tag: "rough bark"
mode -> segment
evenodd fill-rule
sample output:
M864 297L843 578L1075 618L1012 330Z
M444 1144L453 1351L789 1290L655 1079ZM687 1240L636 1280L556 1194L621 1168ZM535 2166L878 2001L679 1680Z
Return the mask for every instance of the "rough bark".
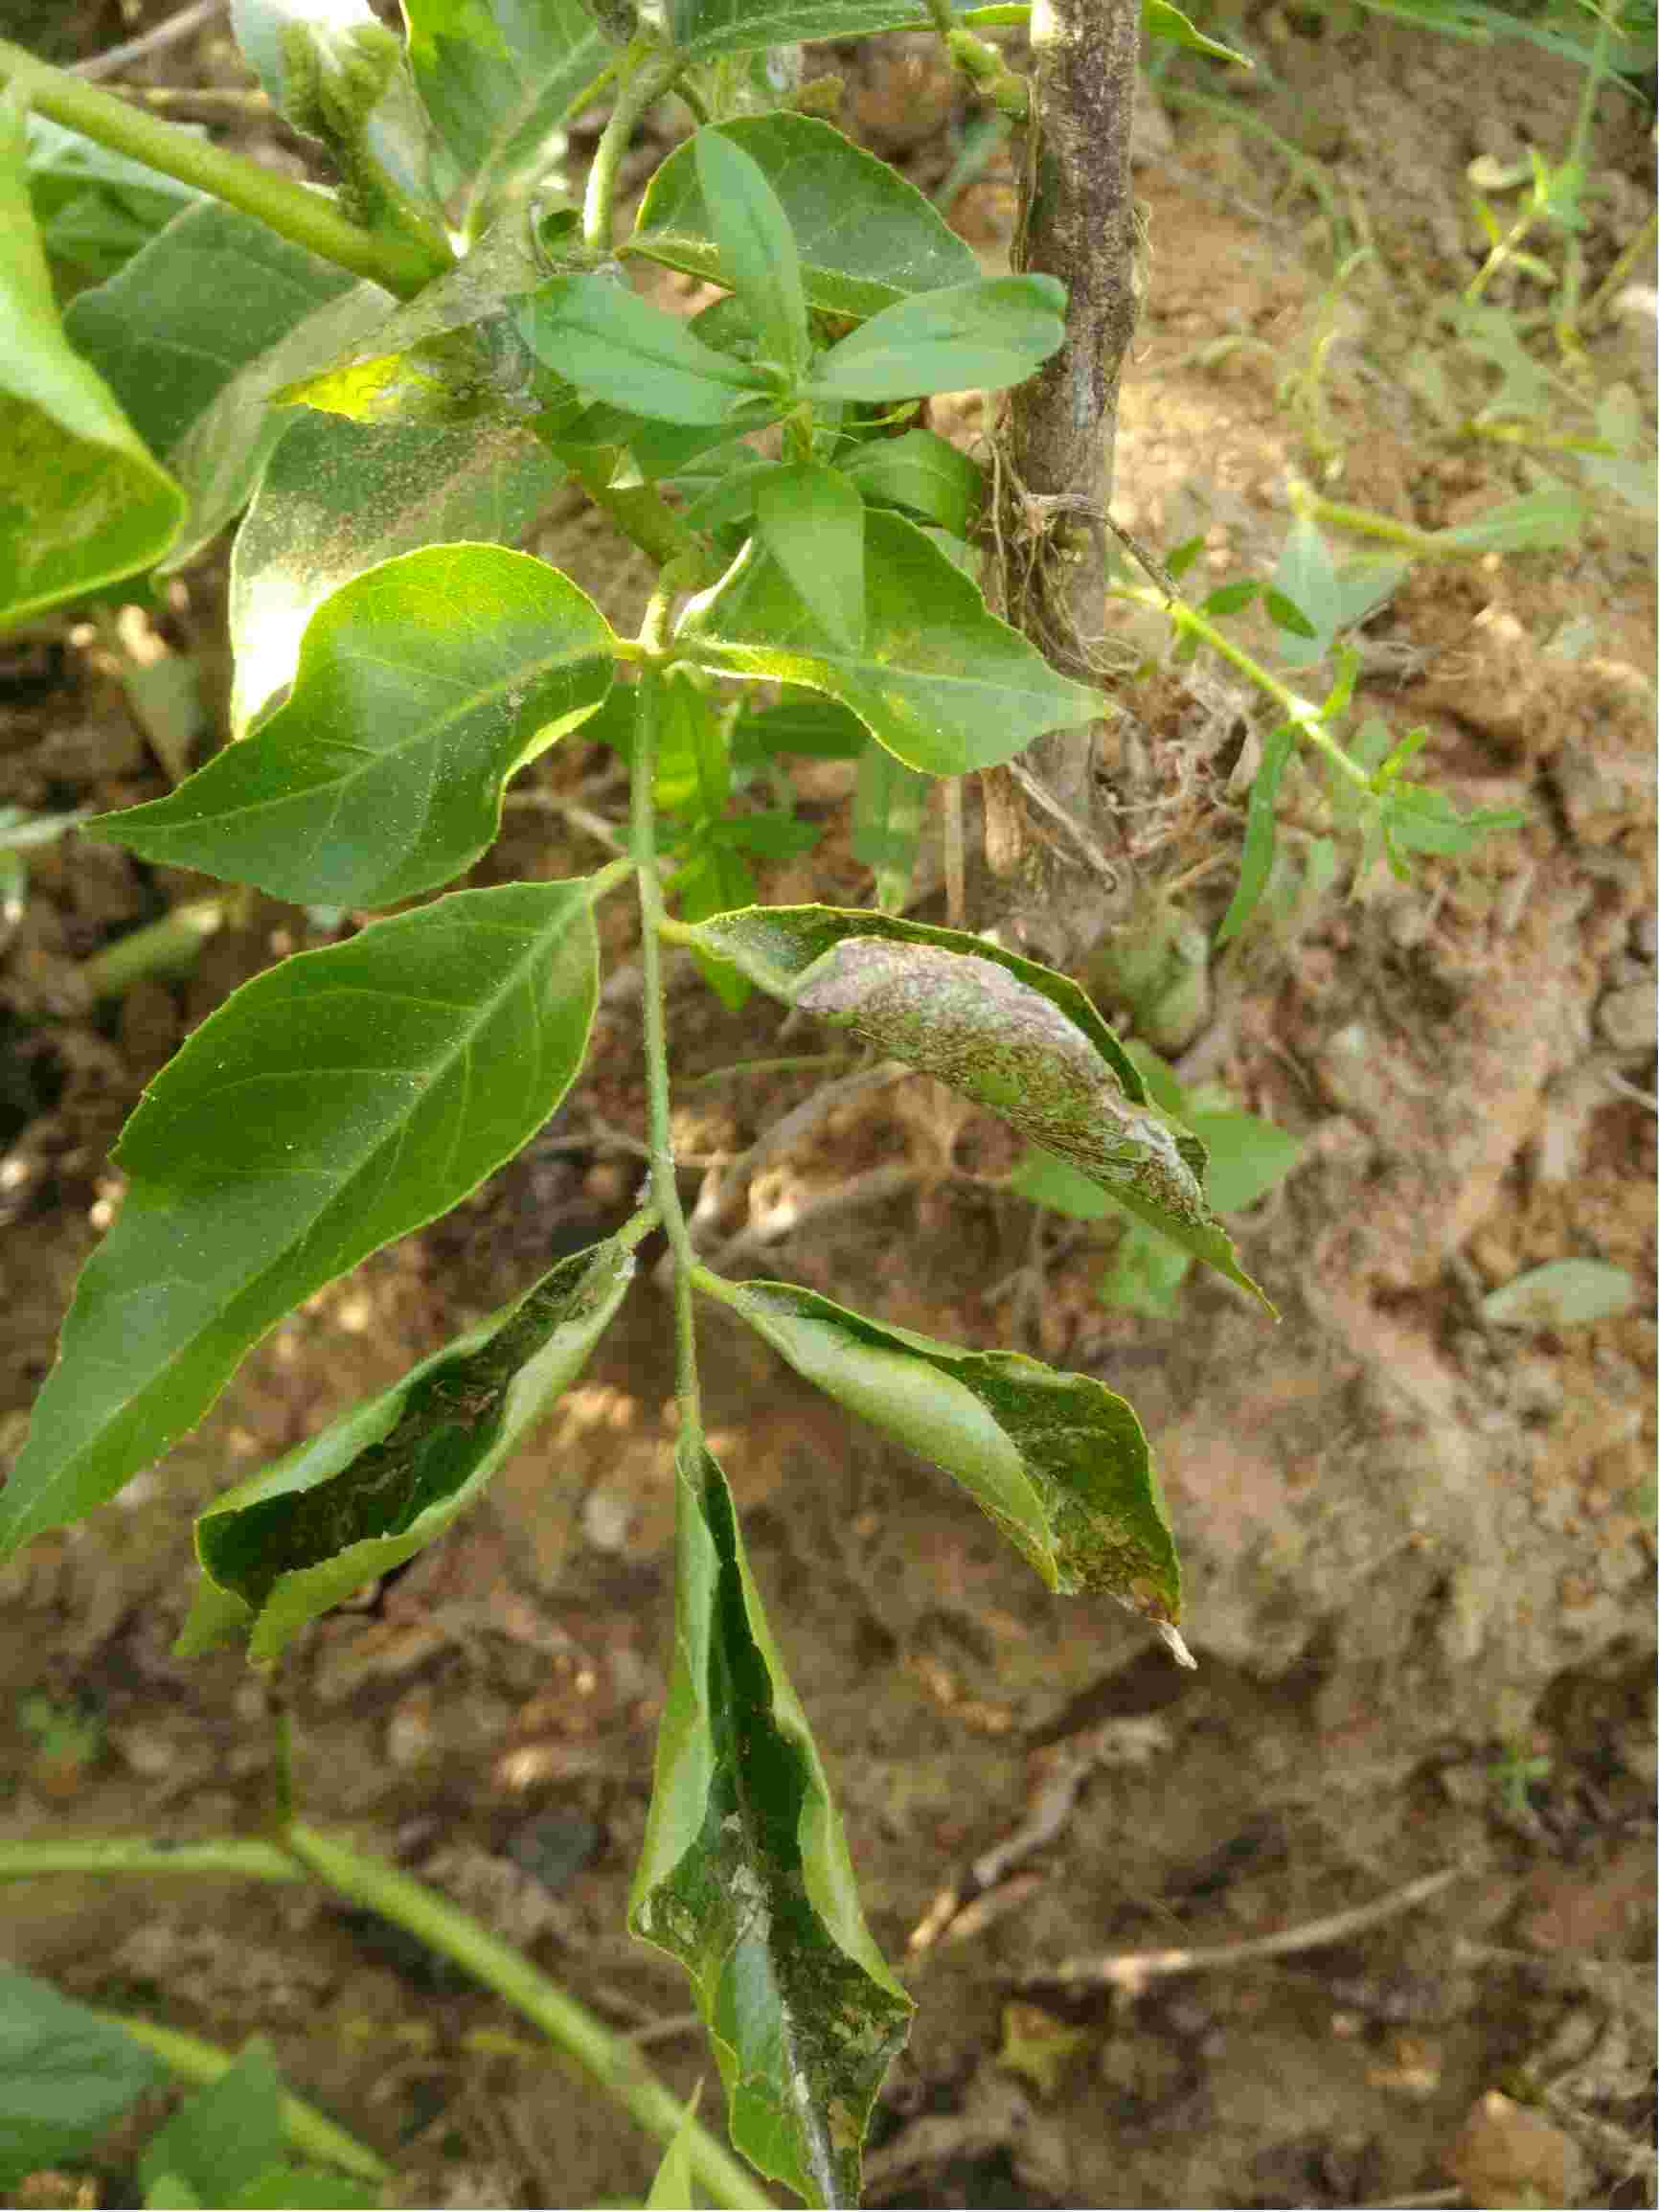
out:
M1055 501L1077 502L1102 515L1111 499L1119 379L1136 321L1135 233L1129 153L1140 27L1140 0L1036 0L1032 18L1034 115L1028 130L1016 266L1060 278L1069 292L1067 342L1037 377L1012 395L1003 437L999 516L1004 610L1059 667L1086 681L1100 677L1086 642L1101 632L1102 533ZM1034 951L1064 964L1089 948L1126 902L1127 883L1111 884L1100 861L1085 859L1085 837L1101 855L1102 827L1092 818L1097 725L1051 734L1033 746L1025 764L1083 834L1075 837L1006 769L983 777L987 860L1011 922Z

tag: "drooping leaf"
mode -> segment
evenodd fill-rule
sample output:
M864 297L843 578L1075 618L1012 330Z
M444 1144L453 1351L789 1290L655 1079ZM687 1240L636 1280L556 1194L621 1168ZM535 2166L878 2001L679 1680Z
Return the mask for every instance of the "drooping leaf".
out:
M894 439L877 439L857 448L836 466L855 484L866 502L895 505L960 537L969 536L983 502L985 487L981 470L968 455L931 430L914 428Z
M1075 983L964 933L928 928L883 915L815 907L751 909L708 920L688 932L688 941L732 960L769 992L838 1026L851 1027L867 1043L952 1085L1093 1178L1119 1204L1258 1297L1262 1294L1239 1267L1230 1241L1204 1201L1202 1145L1148 1106L1141 1075Z
M410 57L418 89L448 156L466 184L461 227L475 235L484 227L490 207L535 185L556 165L563 150L561 125L614 57L614 49L578 0L405 0Z
M704 206L708 210L725 271L761 341L762 353L793 376L804 368L811 346L799 256L787 217L762 168L735 140L717 129L706 128L694 135L693 149Z
M114 278L74 301L65 323L72 340L110 384L149 444L176 473L192 504L187 523L168 563L174 568L201 548L247 502L263 464L291 420L269 405L280 385L324 364L384 318L394 306L391 295L292 244L248 216L212 201L183 212Z
M47 258L87 272L96 282L106 280L183 209L202 196L195 188L164 175L34 113L27 120L25 167L29 194Z
M1287 720L1277 727L1263 743L1260 765L1250 787L1239 881L1232 900L1216 934L1216 947L1225 945L1244 927L1260 902L1271 873L1276 840L1276 810L1278 787L1285 764L1296 746L1297 725Z
M24 180L24 119L10 91L0 95L0 622L11 622L149 566L162 557L178 531L185 508L183 493L148 452L102 379L65 341Z
M684 1965L723 2076L732 2143L760 2169L815 2205L858 2201L860 2145L882 2077L904 2039L912 2006L874 1945L860 1913L845 1839L809 1727L774 1645L743 1549L727 1482L712 1453L684 1444L678 1465L675 1658L658 1741L652 1801L628 1908L631 1930Z
M164 2177L177 2177L201 2205L230 2205L265 2172L282 2163L285 2149L282 2083L266 2044L257 2038L217 2080L190 2097L148 2144L140 2161L140 2178L148 2190Z
M786 111L724 121L720 131L761 167L786 216L800 259L805 295L810 307L837 315L867 316L916 293L971 282L980 274L976 257L920 192L886 163L862 150L824 121ZM630 250L671 267L733 287L737 275L725 265L702 193L693 148L680 147L656 171L640 208Z
M698 1270L697 1287L739 1313L807 1380L958 1480L1054 1591L1106 1593L1149 1618L1176 1623L1180 1617L1180 1569L1147 1441L1131 1406L1100 1382L1011 1352L973 1352L873 1320L799 1287L770 1281L734 1284Z
M769 401L766 378L730 356L701 344L685 323L602 276L555 277L517 310L520 330L535 355L557 375L640 415L690 425L728 424L741 407L745 426L757 426L779 409Z
M301 638L316 607L352 578L395 556L449 539L512 543L527 530L561 475L559 465L526 429L507 418L437 429L423 424L362 425L309 413L298 415L272 455L233 551L229 617L236 660L232 728L241 733L293 677Z
M277 1657L303 1625L436 1541L483 1491L493 1473L579 1374L626 1291L634 1266L629 1239L613 1239L565 1259L517 1300L423 1360L389 1388L352 1407L303 1446L221 1496L198 1518L194 1539L203 1581L177 1650L188 1656L244 1631L256 1664Z
M91 1512L200 1418L245 1354L282 1315L375 1249L443 1213L520 1148L554 1109L581 1064L597 992L597 945L591 907L604 878L465 892L372 926L348 942L296 956L246 985L197 1029L147 1092L113 1155L130 1182L119 1217L81 1273L56 1365L37 1399L31 1430L0 1499L0 1553Z
M875 875L875 904L890 912L901 911L908 897L918 859L930 779L908 767L867 736L860 758L853 798L851 843L852 855Z
M728 673L802 684L828 694L853 711L880 742L909 766L936 775L957 775L1008 761L1045 730L1085 723L1103 712L1099 695L1057 673L1025 638L989 612L978 590L914 524L890 512L871 511L865 516L866 636L862 651L847 652L824 632L775 559L751 542L717 585L688 607L677 633L699 662Z
M485 545L441 545L399 557L359 576L325 603L305 631L293 693L285 705L164 799L100 818L89 832L148 858L254 884L295 902L380 908L455 878L494 841L506 779L601 704L613 677L612 632L596 606L561 574L529 556Z
M11 2187L26 2175L63 2164L93 2145L144 2091L166 2078L167 2068L122 2029L36 1978L0 1963L0 2186Z
M816 463L802 463L770 469L757 486L755 512L761 540L817 626L839 651L857 655L865 642L866 602L864 542L865 509L858 490L839 472Z
M1065 342L1065 286L1049 275L1021 275L980 281L917 296L885 308L841 341L816 363L807 388L814 396L840 400L887 401L970 388L999 390L1024 381Z
M1255 66L1248 57L1201 33L1171 0L1142 0L1142 22L1149 36L1188 48L1216 59L1233 62L1247 68Z

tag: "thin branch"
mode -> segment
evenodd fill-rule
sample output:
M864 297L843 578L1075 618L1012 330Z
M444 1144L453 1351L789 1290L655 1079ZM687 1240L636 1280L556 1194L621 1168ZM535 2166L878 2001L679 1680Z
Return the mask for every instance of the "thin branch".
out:
M136 36L72 67L69 74L86 80L101 80L115 77L131 64L182 40L222 12L228 0L193 0L193 4Z
M1070 1958L1052 1969L1035 1971L1022 1977L1026 1986L1061 1984L1113 1987L1136 1996L1153 1980L1189 1973L1227 1969L1261 1958L1289 1955L1329 1947L1422 1904L1465 1876L1463 1867L1451 1867L1419 1878L1371 1904L1234 1945L1110 1954L1098 1958Z

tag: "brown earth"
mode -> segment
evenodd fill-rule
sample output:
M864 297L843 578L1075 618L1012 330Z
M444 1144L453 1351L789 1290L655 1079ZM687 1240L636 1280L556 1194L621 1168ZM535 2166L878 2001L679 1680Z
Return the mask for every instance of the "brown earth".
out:
M1121 1387L1152 1435L1184 1554L1196 1676L1178 1675L1115 1607L1052 1600L943 1477L848 1425L753 1343L707 1329L711 1437L736 1486L758 1580L837 1788L873 1927L920 2003L872 2133L869 2201L934 2205L1641 2204L1653 2202L1653 622L1650 521L1607 495L1578 550L1420 565L1366 632L1362 705L1429 733L1417 771L1475 805L1525 804L1526 829L1355 897L1291 899L1212 971L1212 1012L1182 1064L1306 1139L1299 1170L1241 1228L1245 1261L1284 1311L1277 1331L1218 1284L1190 1284L1176 1320L1151 1323L1099 1304L1103 1242L987 1187L1011 1157L1002 1131L920 1078L850 1097L735 1189L726 1266L793 1278L934 1335L1028 1348ZM1529 45L1478 49L1268 10L1244 28L1269 66L1239 105L1321 162L1371 259L1333 289L1327 221L1258 135L1172 101L1144 115L1150 288L1122 418L1119 518L1154 545L1204 533L1209 578L1271 572L1293 468L1338 499L1435 529L1527 489L1552 454L1456 436L1412 396L1420 348L1466 396L1483 386L1428 315L1480 262L1464 166L1567 142L1578 80ZM579 1386L469 1523L359 1614L324 1623L298 1668L304 1799L480 1911L607 2019L640 2030L677 2090L713 2069L673 1972L623 1934L671 1617L669 1307L646 1279ZM430 1349L629 1209L644 1115L629 916L606 909L609 988L584 1080L538 1141L455 1217L370 1263L274 1334L197 1436L85 1527L39 1542L0 1580L0 1833L205 1834L258 1825L269 1779L261 1688L234 1658L177 1662L194 1507ZM4 1892L0 1945L70 1991L231 2042L267 2032L288 2075L392 2157L409 2204L576 2204L642 2194L656 2154L488 2001L392 1954L319 1896L49 1881ZM232 986L304 940L305 917L256 899L236 907L191 974L94 1003L79 964L205 886L76 840L31 855L30 898L0 965L0 1448L18 1437L74 1279L117 1195L102 1156L141 1084ZM118 656L195 653L222 703L221 558L125 635L50 629L8 652L0 804L113 807L165 787L117 680ZM1241 756L1267 726L1246 688L1205 665L1143 670L1123 692L1120 845L1148 901L1174 885L1212 931L1233 881ZM813 1092L819 1073L690 1079L835 1042L758 1002L732 1015L686 970L671 993L683 1154L718 1167ZM841 57L851 126L935 188L964 112L921 40L888 39ZM573 742L548 757L478 880L578 873L597 851L561 807L619 810L601 752ZM1576 1255L1629 1269L1634 1311L1591 1327L1519 1333L1483 1318L1482 1296L1538 1263ZM1635 103L1606 93L1599 116L1586 292L1650 205L1649 146ZM866 899L834 766L800 778L825 841L765 884L769 898ZM623 617L643 582L573 508L551 518L542 547ZM1593 335L1586 376L1631 387L1652 430L1651 324L1614 317ZM1012 185L995 165L957 198L953 217L990 261L1006 251ZM1181 1948L1222 1953L1191 1973L1055 1981L1057 1962ZM1027 1818L1071 1805L979 1895L968 1868ZM208 39L153 73L177 84L233 79ZM44 1740L37 1698L91 1727Z

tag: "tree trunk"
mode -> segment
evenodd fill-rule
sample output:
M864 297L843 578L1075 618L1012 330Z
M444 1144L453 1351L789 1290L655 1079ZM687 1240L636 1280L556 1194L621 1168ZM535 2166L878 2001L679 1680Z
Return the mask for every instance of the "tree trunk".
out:
M1104 514L1112 494L1119 380L1136 318L1134 215L1129 152L1140 31L1140 0L1036 0L1031 21L1034 111L1027 137L1016 267L1060 278L1069 296L1066 343L1036 378L1012 393L1001 447L1000 520L1002 610L1066 673L1098 682L1101 666L1088 642L1101 633L1102 533L1057 500ZM1064 965L1082 956L1126 905L1127 880L1112 883L1094 806L1093 764L1102 724L1051 733L1034 743L1024 764L1075 826L1069 830L1007 768L983 776L987 861L1016 931L1034 952Z

